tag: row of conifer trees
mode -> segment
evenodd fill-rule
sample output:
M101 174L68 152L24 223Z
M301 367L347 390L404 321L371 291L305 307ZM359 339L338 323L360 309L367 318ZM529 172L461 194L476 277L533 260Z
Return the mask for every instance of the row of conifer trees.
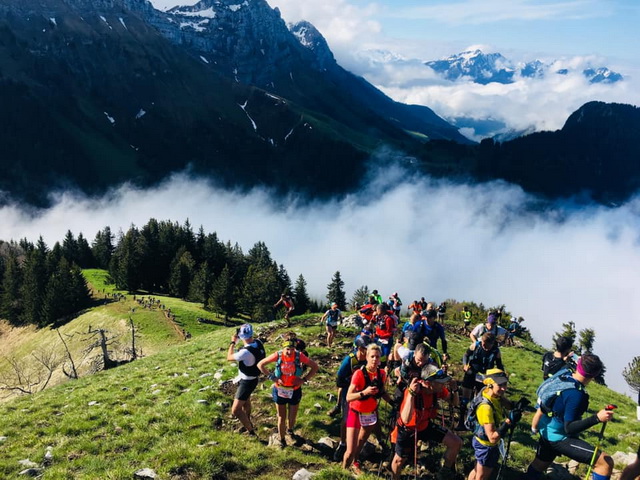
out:
M196 234L187 220L183 225L174 222L151 219L141 229L133 225L127 230L114 235L109 227L100 230L90 245L81 232L76 238L69 230L62 243L58 242L50 249L41 237L34 245L26 240L0 243L0 316L15 325L32 323L42 326L52 324L90 305L91 299L81 268L98 268L107 269L116 287L131 293L166 294L202 304L206 309L227 316L243 313L258 321L270 320L279 313L272 308L282 293L290 293L296 306L295 314L321 311L323 304L309 297L306 281L301 273L293 285L283 264L278 265L263 242L258 242L245 254L239 245L221 241L215 233L206 233L201 226ZM331 297L338 297L344 309L344 285L337 271L329 287Z

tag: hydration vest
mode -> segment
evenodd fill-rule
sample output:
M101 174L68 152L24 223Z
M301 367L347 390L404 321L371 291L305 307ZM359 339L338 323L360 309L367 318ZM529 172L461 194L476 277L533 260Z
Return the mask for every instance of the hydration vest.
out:
M258 377L261 373L257 366L258 362L266 357L266 353L263 345L260 340L256 339L252 344L246 345L241 348L249 351L253 355L255 359L255 363L251 366L247 366L241 360L238 364L239 371L248 376L254 377Z

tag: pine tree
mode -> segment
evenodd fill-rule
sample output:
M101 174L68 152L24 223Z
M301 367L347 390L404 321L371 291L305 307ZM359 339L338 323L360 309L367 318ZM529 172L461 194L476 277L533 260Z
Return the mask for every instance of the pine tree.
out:
M330 305L333 301L337 303L340 310L346 310L346 294L344 291L344 282L341 278L340 272L336 270L331 282L328 286L327 284L328 292L326 297Z
M225 264L228 265L230 276L235 286L239 289L241 288L241 284L246 274L248 267L246 259L241 247L236 242L233 246L229 241L225 246Z
M108 226L96 234L94 241L92 243L92 253L98 267L104 269L108 269L110 264L114 249L113 241L114 237L109 227Z
M584 329L579 332L579 344L580 348L583 353L591 353L593 350L593 345L595 341L595 331L592 329Z
M91 293L85 277L82 272L81 268L77 265L73 265L71 268L71 276L70 291L68 296L70 303L71 311L68 313L79 311L91 305Z
M67 260L69 264L78 263L79 254L78 245L72 232L68 230L63 241L62 248L62 254Z
M194 275L195 263L190 252L183 246L178 251L171 266L169 284L169 291L171 295L183 299L187 297L189 286Z
M556 332L553 336L552 341L553 339L553 345L552 349L555 350L555 343L558 337L567 337L571 339L572 344L574 345L577 334L575 327L575 324L572 320L567 323L562 323L563 330L560 332Z
M274 299L279 298L280 294L279 285L277 279L277 268L273 262L264 269L255 264L250 265L244 278L241 289L240 303L242 312L247 314L255 321L265 321L273 319L273 307Z
M357 304L361 306L368 303L370 292L367 285L363 285L354 291L353 296L352 294L351 304L355 306Z
M624 379L631 389L634 392L638 393L638 405L640 405L640 356L635 356L632 360L624 369L622 373Z
M70 304L72 299L69 297L71 290L71 272L68 260L64 257L60 259L57 269L52 273L48 279L42 303L42 310L40 318L40 326L51 325L64 316L72 309Z
M23 306L21 323L41 324L41 320L42 305L45 289L49 275L47 269L47 259L48 249L42 237L40 237L35 247L26 256L23 271L24 272L20 295L23 302Z
M81 232L78 236L76 241L77 245L77 251L78 257L75 263L82 268L91 268L96 266L91 249L87 241Z
M16 254L11 253L6 260L2 281L2 294L0 298L0 317L6 319L11 325L19 325L22 311L22 301L20 292L22 283L22 269L20 268Z
M187 299L192 302L201 303L205 304L210 294L212 280L212 276L209 270L208 263L205 261L196 269L195 274L189 285Z
M122 238L118 244L113 254L110 269L110 273L115 283L117 288L133 292L139 289L141 284L143 273L141 268L142 260L140 245L141 236L136 227L132 226Z
M291 280L283 264L278 267L277 279L279 286L280 293L291 294L292 288Z
M307 284L302 274L300 274L296 282L295 286L293 290L293 298L295 306L295 314L299 315L306 313L310 311L311 301L307 292Z
M225 316L225 323L233 316L237 313L237 290L231 277L231 272L229 266L225 265L220 274L213 282L211 288L211 292L208 299L207 304L208 309Z
M271 257L271 255L265 243L260 241L259 240L248 252L246 258L247 265L249 266L253 265L259 268L264 269L271 268L272 264L274 263Z

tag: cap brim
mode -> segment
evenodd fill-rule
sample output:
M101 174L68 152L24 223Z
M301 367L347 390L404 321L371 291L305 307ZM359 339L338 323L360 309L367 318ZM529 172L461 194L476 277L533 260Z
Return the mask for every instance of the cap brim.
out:
M445 377L443 377L432 380L430 380L431 382L444 384L450 382L451 378L452 377L447 376Z

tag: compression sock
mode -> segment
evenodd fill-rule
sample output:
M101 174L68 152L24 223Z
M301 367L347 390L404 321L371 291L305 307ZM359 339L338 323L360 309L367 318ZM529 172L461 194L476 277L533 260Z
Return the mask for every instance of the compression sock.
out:
M595 480L609 480L610 478L610 476L606 476L598 474L597 473L592 471L592 479Z

